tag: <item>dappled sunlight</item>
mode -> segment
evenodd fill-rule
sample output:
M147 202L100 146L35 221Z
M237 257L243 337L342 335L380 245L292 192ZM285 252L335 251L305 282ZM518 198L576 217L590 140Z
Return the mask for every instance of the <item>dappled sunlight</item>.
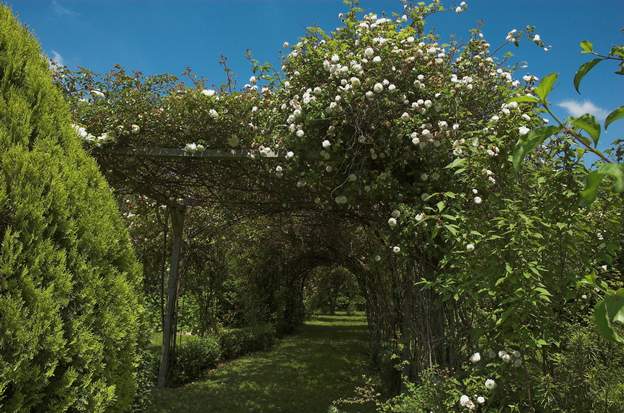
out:
M180 388L163 390L155 395L154 412L184 412L189 411L208 412L323 412L338 398L353 396L355 387L363 382L361 375L367 373L368 361L367 330L365 318L361 315L339 315L335 316L317 316L302 326L298 334L283 339L272 351L256 353L225 364L207 374L207 379ZM357 412L375 411L369 406L359 407L346 411Z

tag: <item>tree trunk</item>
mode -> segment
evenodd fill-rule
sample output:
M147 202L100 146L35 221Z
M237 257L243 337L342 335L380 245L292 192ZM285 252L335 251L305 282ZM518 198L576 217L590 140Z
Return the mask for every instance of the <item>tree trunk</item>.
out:
M168 289L167 304L163 332L163 339L160 364L157 384L159 388L165 387L168 375L172 353L172 334L174 330L174 319L176 311L176 305L179 280L179 263L181 254L182 240L185 212L185 207L170 207L172 222L172 244L170 268L170 274L168 284Z

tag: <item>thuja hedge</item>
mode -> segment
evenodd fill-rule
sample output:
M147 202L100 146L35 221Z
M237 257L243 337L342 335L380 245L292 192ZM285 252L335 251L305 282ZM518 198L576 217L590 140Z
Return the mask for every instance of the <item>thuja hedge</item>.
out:
M91 412L128 410L135 391L135 370L141 311L140 300L137 295L141 272L111 192L93 160L85 154L71 124L70 114L61 94L53 85L47 61L35 39L14 17L6 6L0 5L0 353L0 411Z

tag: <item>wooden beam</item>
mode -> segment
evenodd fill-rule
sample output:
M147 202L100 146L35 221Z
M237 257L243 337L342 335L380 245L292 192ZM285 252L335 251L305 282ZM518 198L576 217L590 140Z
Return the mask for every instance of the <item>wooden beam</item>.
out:
M170 273L168 283L168 291L165 318L164 322L162 346L157 386L160 388L166 387L172 356L172 338L176 308L177 295L179 283L179 267L181 252L184 223L186 208L181 206L170 207L172 222L172 245L170 267Z
M263 154L259 150L247 149L218 150L214 149L206 149L202 151L197 151L191 152L176 148L154 147L146 147L144 148L132 148L114 149L100 148L94 149L94 153L100 153L108 155L134 156L145 157L176 158L217 159L215 160L241 159L278 158L278 155L274 153L267 155Z

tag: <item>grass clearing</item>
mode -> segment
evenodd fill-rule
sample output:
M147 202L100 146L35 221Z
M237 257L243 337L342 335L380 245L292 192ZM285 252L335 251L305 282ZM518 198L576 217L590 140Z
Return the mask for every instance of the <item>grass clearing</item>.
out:
M332 316L316 316L301 327L300 332L279 341L272 350L252 354L224 364L206 375L206 379L173 389L167 389L155 392L151 412L164 413L186 412L235 413L325 413L333 400L354 396L354 388L363 382L362 375L368 372L369 362L366 319L363 315L336 315ZM348 411L354 413L365 413L374 412L373 406L351 406Z

